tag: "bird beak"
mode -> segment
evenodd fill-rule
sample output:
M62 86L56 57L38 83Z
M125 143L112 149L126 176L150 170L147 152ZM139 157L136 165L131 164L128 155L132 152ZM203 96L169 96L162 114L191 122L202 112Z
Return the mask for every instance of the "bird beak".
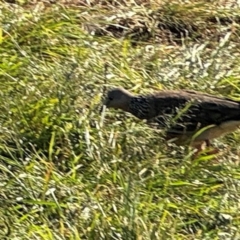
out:
M101 115L104 111L105 113L106 106L107 105L103 104L100 109L100 113Z
M100 109L100 113L101 113L107 109L105 108L109 108L108 107L109 102L108 99L105 99L102 104L102 105Z

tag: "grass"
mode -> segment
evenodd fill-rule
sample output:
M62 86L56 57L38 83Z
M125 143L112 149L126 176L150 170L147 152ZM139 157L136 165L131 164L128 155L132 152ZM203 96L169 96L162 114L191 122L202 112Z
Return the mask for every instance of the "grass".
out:
M239 39L240 33L239 8L224 1L189 1L185 5L178 1L142 1L131 3L121 1L100 1L78 4L74 1L53 3L18 1L14 4L4 2L0 3L1 18L0 41L1 46L0 77L1 83L0 116L0 233L1 239L177 239L240 239L240 204L239 131L214 142L223 151L216 162L213 155L208 156L203 154L192 162L192 150L165 144L161 135L130 115L115 111L107 111L103 117L99 115L101 99L107 88L121 85L136 93L144 93L159 89L178 89L187 88L240 99L239 56Z

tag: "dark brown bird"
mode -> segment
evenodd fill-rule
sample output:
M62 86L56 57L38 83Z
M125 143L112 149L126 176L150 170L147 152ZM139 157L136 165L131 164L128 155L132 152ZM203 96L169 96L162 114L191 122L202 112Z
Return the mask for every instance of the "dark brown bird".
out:
M179 145L189 144L199 149L205 141L208 147L210 144L210 140L214 139L236 130L240 127L240 102L235 101L228 98L223 98L199 92L186 90L172 91L160 91L152 94L135 96L128 91L122 88L117 88L109 91L103 104L108 108L120 109L130 113L140 119L146 119L149 124L166 130L166 139L168 140L172 139L172 141Z

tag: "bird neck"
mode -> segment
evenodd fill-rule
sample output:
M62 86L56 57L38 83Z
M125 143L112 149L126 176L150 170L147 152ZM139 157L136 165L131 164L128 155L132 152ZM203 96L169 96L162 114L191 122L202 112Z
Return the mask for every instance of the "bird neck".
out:
M148 115L149 107L148 99L146 97L142 96L134 96L136 97L132 97L129 105L128 106L128 110L125 110L129 112L140 119L146 119Z

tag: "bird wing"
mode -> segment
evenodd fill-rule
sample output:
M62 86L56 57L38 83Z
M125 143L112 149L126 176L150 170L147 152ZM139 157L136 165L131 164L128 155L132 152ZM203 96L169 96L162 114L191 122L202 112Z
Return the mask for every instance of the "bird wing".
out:
M169 92L165 92L156 96L155 97L155 115L148 121L151 125L155 125L157 127L166 129L170 133L177 134L181 135L181 134L194 132L202 128L206 127L210 125L219 125L222 123L229 121L240 121L240 103L229 99L217 97L210 95L193 91L171 91Z

